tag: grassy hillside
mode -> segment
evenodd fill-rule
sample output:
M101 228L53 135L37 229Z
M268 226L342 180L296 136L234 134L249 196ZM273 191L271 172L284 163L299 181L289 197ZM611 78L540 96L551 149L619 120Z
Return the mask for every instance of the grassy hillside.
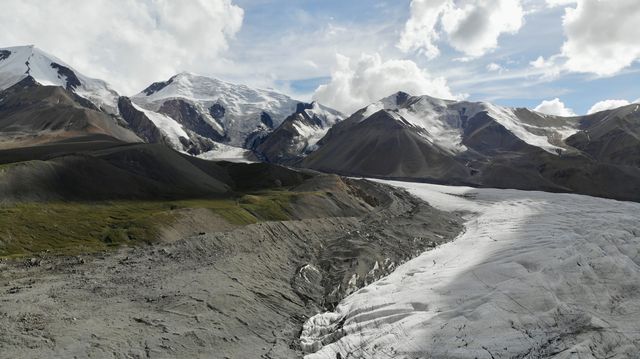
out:
M231 224L240 225L272 220L290 220L290 204L293 199L306 194L282 190L280 191L265 191L228 199L205 199L160 201L62 202L17 203L0 205L0 257L20 257L42 252L71 255L101 251L121 245L135 245L149 243L157 240L162 229L178 220L182 209L207 209L218 215Z

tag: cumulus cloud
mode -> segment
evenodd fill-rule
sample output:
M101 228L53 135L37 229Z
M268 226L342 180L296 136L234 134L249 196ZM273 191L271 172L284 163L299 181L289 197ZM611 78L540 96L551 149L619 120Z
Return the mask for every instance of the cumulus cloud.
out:
M613 99L606 100L600 101L595 104L588 110L587 114L590 114L606 110L613 109L631 104L629 101L621 99L617 100Z
M138 91L152 82L166 78L182 70L203 71L228 47L228 40L240 30L244 17L243 9L233 4L231 0L202 0L184 1L162 0L51 0L47 1L31 0L4 0L0 14L0 46L9 46L33 44L69 63L85 75L102 78L112 83L117 90L130 94Z
M567 108L563 102L558 98L550 100L543 100L538 106L534 108L534 110L542 113L550 115L563 116L567 117L576 115L571 108Z
M449 88L445 79L441 77L434 77L418 67L412 60L395 60L383 61L379 54L364 54L355 60L337 54L337 64L332 73L331 81L327 84L319 86L313 95L313 99L334 108L349 114L373 102L399 91L405 91L414 95L429 95L441 98L456 98L460 96L454 96Z
M520 0L469 0L458 2L451 0L412 0L411 5L411 16L406 24L398 45L401 50L407 52L416 50L423 53L431 59L440 53L436 43L444 34L450 45L457 50L471 57L478 57L497 47L500 35L507 33L517 33L524 23L524 13Z
M566 7L563 22L566 39L562 47L562 55L568 59L565 65L568 70L577 72L592 73L599 75L612 75L629 66L634 62L640 59L640 47L637 42L640 37L640 7L637 0L621 0L611 1L589 0L577 0L577 7Z
M413 0L410 5L411 11L411 17L407 22L398 45L401 50L406 52L416 50L424 54L429 58L433 58L439 55L439 50L435 43L439 38L439 34L436 29L442 14L450 5L450 0L436 0L432 1L422 0Z

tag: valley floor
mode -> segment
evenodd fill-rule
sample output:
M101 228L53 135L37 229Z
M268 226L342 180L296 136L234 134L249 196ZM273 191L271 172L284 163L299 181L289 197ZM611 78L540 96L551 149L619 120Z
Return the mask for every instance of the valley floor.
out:
M385 182L408 190L440 209L472 212L467 219L465 232L455 240L425 253L401 266L393 273L344 299L334 312L320 314L307 321L301 337L303 348L312 353L306 358L490 358L640 358L640 204L575 195L509 190L479 189L396 182Z
M74 255L66 248L67 255L35 254L30 258L0 259L0 358L294 358L303 356L298 340L302 325L309 317L334 306L349 293L393 271L397 266L427 249L455 238L462 229L462 217L439 211L403 191L367 182L343 180L335 176L317 176L306 181L293 192L282 191L270 201L263 196L249 195L240 198L238 205L206 201L185 203L189 221L172 224L172 234L158 243ZM217 215L219 222L234 213L246 215L245 209L271 221L242 225L238 223L216 230L211 217ZM130 222L125 215L139 212L150 205L114 203L102 209L100 214ZM18 222L23 230L38 228L21 236L39 242L47 239L40 227L50 225L40 216L32 217L36 223ZM78 210L68 211L70 205L41 205L46 209L62 211L62 217L80 216ZM163 221L169 222L155 211L172 205L161 203L143 213ZM19 214L30 214L33 206L13 208ZM298 220L274 220L284 211ZM203 232L192 236L178 235L199 227ZM198 227L205 220L209 226Z

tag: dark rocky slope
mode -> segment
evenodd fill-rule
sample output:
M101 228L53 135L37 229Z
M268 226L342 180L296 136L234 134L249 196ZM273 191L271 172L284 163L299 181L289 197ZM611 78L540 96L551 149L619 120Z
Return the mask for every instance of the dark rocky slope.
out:
M117 117L105 113L96 108L91 102L62 87L38 85L31 77L27 77L18 83L0 93L0 148L12 148L53 142L76 137L97 134L107 135L125 142L141 142L140 138L131 131L126 123Z
M30 200L111 200L116 199L139 200L152 200L230 196L236 191L298 185L310 175L271 164L246 164L208 161L182 154L162 144L129 144L104 136L89 136L45 145L0 151L0 196L4 202Z

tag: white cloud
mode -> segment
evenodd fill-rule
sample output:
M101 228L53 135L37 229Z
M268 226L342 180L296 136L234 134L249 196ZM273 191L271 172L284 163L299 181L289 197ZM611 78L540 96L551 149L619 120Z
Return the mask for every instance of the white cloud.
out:
M33 44L69 63L84 74L109 81L117 90L130 94L138 91L152 82L164 79L182 70L203 71L227 49L229 40L241 29L244 11L229 0L202 0L184 1L162 0L96 0L92 1L80 0L4 0L0 14L0 45L7 46Z
M414 50L418 50L429 58L435 58L439 53L439 49L434 43L440 38L436 28L442 14L450 4L450 0L436 0L432 1L424 0L413 0L410 5L411 9L411 17L407 22L398 45L401 50L406 52Z
M405 60L395 60L383 61L379 54L364 54L354 61L347 57L337 54L337 64L332 74L331 80L328 84L322 85L314 92L313 99L349 114L373 102L399 91L405 91L414 95L429 95L442 98L455 98L459 97L452 94L444 78L434 78L416 65L413 61Z
M614 99L610 100L606 100L600 101L595 104L588 110L587 114L590 114L602 111L616 108L628 105L630 104L630 102L626 100L617 100Z
M481 56L497 47L500 35L507 33L514 34L521 28L524 21L524 13L520 0L468 0L461 2L455 2L451 0L413 0L411 4L411 17L407 22L398 45L401 50L406 52L416 50L420 51L431 59L440 53L436 43L445 33L450 45L457 50L464 53L468 56L475 57Z
M470 56L480 56L498 46L498 37L504 33L516 33L521 27L523 23L523 10L519 0L503 0L485 1L480 0L469 2L463 7L454 7L444 13L442 19L443 28L447 32L450 44L457 50L465 53Z
M239 34L227 56L234 62L229 65L211 67L211 73L226 80L261 87L274 87L298 99L307 101L311 99L313 89L298 92L286 87L287 82L305 79L327 78L336 64L336 52L348 57L357 58L363 53L377 53L386 54L391 53L399 54L394 45L397 35L392 30L397 24L378 22L374 24L346 24L332 21L328 23L317 23L291 31L289 27L280 28L276 31L261 31L259 37ZM245 28L250 33L257 32L256 28L261 29L263 25L246 23Z
M536 72L540 74L543 79L555 79L561 74L563 67L561 64L558 64L558 60L559 56L555 55L547 59L540 56L535 60L529 63L532 68L536 70Z
M491 62L493 63L488 64L486 67L487 70L493 72L499 72L503 70L503 68L501 65Z
M534 108L534 110L542 113L550 115L563 116L567 117L576 115L572 109L566 107L564 103L558 98L550 100L543 100L538 106Z
M563 23L565 33L567 38L562 47L562 55L567 58L566 66L570 71L592 73L599 75L612 75L629 66L634 62L640 59L640 47L637 42L640 37L640 8L638 0L622 0L610 1L588 0L577 0L577 7L566 7Z
M574 4L578 1L576 0L546 0L547 7L554 8L552 7L564 6L572 4Z

